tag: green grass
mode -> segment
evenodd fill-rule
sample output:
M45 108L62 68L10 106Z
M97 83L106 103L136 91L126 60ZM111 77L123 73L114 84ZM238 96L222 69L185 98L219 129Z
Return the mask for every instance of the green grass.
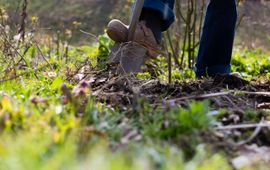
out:
M269 57L270 53L264 52L262 50L258 49L250 49L244 48L246 49L236 49L234 53L232 61L233 69L235 71L239 72L243 74L243 76L250 78L262 77L264 76L269 78L270 74L269 75L270 67L270 59Z
M90 96L85 109L85 115L81 118L76 117L76 107L71 103L65 106L59 99L61 93L59 89L63 80L58 77L51 78L43 77L42 73L37 73L37 78L30 76L24 77L20 80L12 80L1 84L0 89L1 93L0 116L0 131L1 135L0 146L0 169L8 169L12 170L25 169L90 169L92 168L105 169L176 169L192 166L198 169L204 169L208 167L207 162L211 163L212 169L222 166L230 169L228 164L222 154L211 154L211 149L207 149L206 145L199 145L200 141L196 135L210 127L214 118L208 117L206 113L210 110L208 102L192 103L189 108L175 108L168 110L164 110L160 108L153 110L149 105L144 102L138 105L137 109L131 117L128 113L121 113L112 108L107 108L103 103L95 103ZM181 150L174 141L180 140L182 138L194 138L194 144L185 150ZM121 143L125 138L124 134L131 130L137 131L137 139L127 139L127 143ZM46 102L34 104L30 98L34 96L42 97ZM185 158L190 151L194 154L188 162ZM162 127L165 120L173 126L166 128ZM91 127L93 131L84 131L84 127Z

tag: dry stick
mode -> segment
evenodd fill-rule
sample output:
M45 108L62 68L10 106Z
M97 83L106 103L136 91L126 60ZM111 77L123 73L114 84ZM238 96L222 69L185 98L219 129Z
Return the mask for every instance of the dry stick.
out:
M29 44L27 47L26 45L26 48L23 53L22 56L25 56L27 52L28 52L31 47ZM23 58L21 58L15 65L15 66L18 65L22 60L23 62ZM27 66L29 67L28 64ZM27 64L27 63L26 62L26 64Z
M4 11L3 13L2 8L0 8L0 16L1 22L0 20L2 26L3 24L4 26Z
M173 59L179 63L179 67L181 67L179 60L180 55L179 54L180 50L181 38L181 17L178 17L176 22L177 22L175 30L176 34L175 35L176 40L174 50L177 55L177 56L178 57ZM180 15L178 10L177 9L179 9L179 7L176 7L176 10L175 12L176 16L179 16Z
M270 123L268 122L264 123L254 124L246 124L232 125L217 127L216 130L222 130L222 131L226 130L230 130L243 129L251 129L260 127L261 128L270 128Z
M174 59L176 64L177 64L177 66L181 68L181 66L178 60L178 57L174 49L173 44L171 39L169 29L167 32L167 37L169 44L170 47L173 54Z
M176 8L179 13L180 16L185 23L187 23L187 21L184 16L181 10L181 0L178 1L178 0L176 2Z
M233 93L231 92L218 92L220 93L215 93L200 95L189 96L173 99L169 100L172 101L170 100L178 101L182 101L187 100L198 99L196 100L201 99L203 99L215 97L227 95Z
M206 94L200 95L189 96L173 99L168 100L170 101L174 100L175 101L180 101L196 99L198 100L199 99L204 99L216 97L228 95L234 93L236 93L250 95L267 96L269 96L270 98L270 92L255 92L241 91L237 91L231 90L231 91L215 93Z
M184 65L184 59L186 48L187 45L188 55L188 66L190 66L190 57L189 53L190 49L189 51L190 45L190 31L191 15L190 2L188 2L188 8L186 19L184 19L186 27L185 25L185 32L183 46L181 61L181 64L184 68L183 63Z
M189 1L188 4L188 9L186 19L184 16L181 9L181 0L177 0L179 1L176 1L176 11L177 16L183 20L186 26L185 27L185 33L183 39L183 45L181 58L180 63L181 61L181 67L183 67L186 48L187 44L188 46L188 61L189 67L192 67L194 63L195 59L195 49L198 47L199 43L198 41L196 44L196 25L198 17L197 10L198 6L198 2L195 0ZM206 4L205 0L203 0L201 7L200 17L199 24L199 29L198 33L199 37L198 39L200 39L200 37L202 30L202 25L204 13L204 11ZM193 35L190 34L193 32ZM192 23L192 19L193 17L193 21ZM192 43L192 47L191 45Z
M22 76L24 76L33 72L35 73L35 71L39 71L44 69L45 68L49 66L48 64L40 68L32 69L31 71L25 72L10 78L5 78L1 80L0 79L0 83L4 83L4 82L16 79ZM37 77L36 74L35 76Z
M250 137L245 140L241 141L236 144L237 146L241 146L246 144L250 142L254 139L257 137L255 136L259 136L258 135L261 131L262 127L261 126L257 126L255 130ZM258 125L263 124L264 119L262 119Z
M239 20L237 24L236 25L236 29L237 31L240 26L245 16L245 14L242 14L239 18ZM243 0L237 0L237 6L239 6L241 1Z
M81 29L79 31L94 38L94 39L98 41L98 37L92 33L87 32Z
M189 33L189 46L188 50L189 58L189 67L190 69L193 67L194 53L194 49L195 51L194 46L195 42L194 37L195 39L196 25L197 18L196 7L197 5L196 0L191 0L190 3L190 13L189 18L190 16Z
M185 19L181 10L181 3L182 1L180 0L178 1L176 1L176 9L178 17L182 19L184 23L186 23L186 19ZM183 42L182 53L180 62L180 66L182 69L184 61L183 62L184 58L185 46L186 41L185 43L186 37L186 29L185 27L185 32Z
M18 31L18 32L21 36L22 41L24 42L25 38L25 29L26 25L27 11L28 1L26 0L24 0L22 5L22 9L21 18L22 16L21 21L20 27Z
M60 60L60 31L57 31L57 35L56 46L56 55L59 60Z
M181 66L179 60L179 58L180 54L179 56L180 52L179 54L180 50L181 36L180 29L181 31L180 25L176 31L179 32L174 36L176 36L176 40L174 50L176 54L176 58L174 55L173 58L174 56L174 61L178 63L177 64L180 70L181 68Z
M168 47L166 39L164 39L163 49L164 48L165 49L167 58L168 70L168 82L170 85L171 81L171 65L172 67L171 62L171 55L170 57L171 53L168 51ZM167 37L168 41L170 39L169 34L167 31L168 39ZM171 48L173 48L171 43L169 43Z
M192 33L193 31L192 36L193 36L192 45L192 49L191 47L192 52L192 56L191 67L193 67L195 59L195 53L196 37L196 30L197 26L196 28L197 20L197 0L195 0L194 5L194 9L195 9L194 13L193 26Z
M171 53L168 53L168 81L170 85L172 82L172 64L171 57Z
M190 49L190 68L194 67L193 66L194 59L195 55L195 49L194 47L196 39L196 25L197 17L197 13L196 4L197 6L196 0L194 1L196 2L192 1L193 2L192 4L192 8L193 10L191 18L192 18L191 21L192 21L191 26L190 35L191 39L190 46L189 51Z
M37 44L35 44L42 57L46 63L50 66L51 70L53 70L53 68L49 62L47 60L42 51L38 45L36 41L35 43Z
M230 99L231 98L227 96L223 96L225 100L226 99L233 107L237 107L235 103Z
M199 29L199 32L198 37L199 35L198 39L200 40L202 31L202 27L204 14L206 4L205 0L203 0L202 3L202 5L200 13Z
M235 91L235 93L241 93L249 95L255 95L268 96L270 97L270 92L256 92L242 91Z
M140 88L144 88L143 87L154 82L158 82L159 81L155 79L151 79L153 80L150 80L147 82L141 85L140 84Z
M65 59L66 65L68 63L69 53L69 44L66 44L65 49L64 57L66 60Z
M236 26L236 29L237 31L240 26L242 22L245 17L245 14L242 14L240 17L238 22Z
M183 69L184 66L184 60L186 48L187 34L188 34L187 30L188 32L188 28L186 25L185 30L185 32L184 37L182 50L181 61L180 59L181 63L180 64Z
M190 34L189 32L190 39L189 52L190 58L189 63L190 61L190 68L192 68L194 63L195 57L195 49L194 47L196 43L196 37L197 15L197 0L192 0L191 3L190 19Z
M23 55L19 52L17 48L13 46L13 45L8 39L7 35L3 34L2 34L4 37L5 42L8 43L9 47L13 49L15 52L16 54L17 52L17 56L18 54L21 58L21 60L23 60L27 65L27 62Z
M179 61L181 54L181 46L182 40L181 42L182 34L181 36L182 32L181 34L182 27L181 29L182 17L180 16L181 14L181 0L179 0L179 3L177 0L176 5L176 11L175 13L177 17L177 22L176 33L177 31L176 37L176 41L175 45L174 50L177 54L177 58L174 57L176 56L173 56L175 61L179 64L177 64L180 70L181 68L182 70L181 66L182 67Z
M193 10L192 7L193 3L192 5L193 0L192 0L188 2L188 9L187 16L188 20L187 18L188 24L185 26L187 26L188 42L188 68L191 68L191 22Z

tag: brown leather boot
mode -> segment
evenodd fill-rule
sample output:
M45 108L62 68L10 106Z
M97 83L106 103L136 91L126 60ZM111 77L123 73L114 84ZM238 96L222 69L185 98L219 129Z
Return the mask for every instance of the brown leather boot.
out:
M109 37L117 43L122 43L126 41L127 40L128 32L128 26L124 24L124 23L119 20L115 19L114 19L110 21L107 27L106 33L107 33Z
M153 32L146 26L145 21L140 21L137 26L135 32L134 38L134 42L135 42L141 45L147 49L147 56L152 57L157 57L158 54L157 54L159 50L157 42L155 39ZM117 43L123 43L127 41L128 31L128 26L119 20L113 19L113 20L109 22L107 29L107 33L109 37Z

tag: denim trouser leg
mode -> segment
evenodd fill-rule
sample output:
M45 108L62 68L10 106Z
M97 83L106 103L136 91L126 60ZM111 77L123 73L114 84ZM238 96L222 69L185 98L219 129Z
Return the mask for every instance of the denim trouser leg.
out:
M223 74L230 73L231 69L231 65L230 64L231 58L234 39L235 29L237 17L237 13L236 4L235 0L212 0L208 6L204 23L203 32L201 38L200 46L198 55L195 67L195 70L197 77L208 76L212 77L218 74Z
M144 11L148 9L157 11L161 13L162 18L152 18L153 20L156 19L160 19L162 20L161 29L163 31L167 30L172 23L174 22L175 18L175 16L173 10L175 0L145 0L144 7Z

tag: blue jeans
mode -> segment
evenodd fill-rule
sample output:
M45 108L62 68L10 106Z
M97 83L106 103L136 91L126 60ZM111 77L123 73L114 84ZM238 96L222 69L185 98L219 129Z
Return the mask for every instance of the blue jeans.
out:
M175 16L173 10L174 5L175 1L176 0L145 0L144 7L146 9L151 9L159 11L162 14L162 18L157 18L162 20L161 29L162 31L166 31L169 27L174 21L175 20Z
M197 77L201 77L208 76L213 77L218 74L226 74L231 72L231 64L230 66L233 45L234 39L237 16L236 4L235 0L211 0L209 5L208 5L203 28L198 55L195 66L195 72ZM153 9L163 14L162 23L162 31L166 31L173 22L175 17L173 12L174 0L146 0L144 7L146 9Z

